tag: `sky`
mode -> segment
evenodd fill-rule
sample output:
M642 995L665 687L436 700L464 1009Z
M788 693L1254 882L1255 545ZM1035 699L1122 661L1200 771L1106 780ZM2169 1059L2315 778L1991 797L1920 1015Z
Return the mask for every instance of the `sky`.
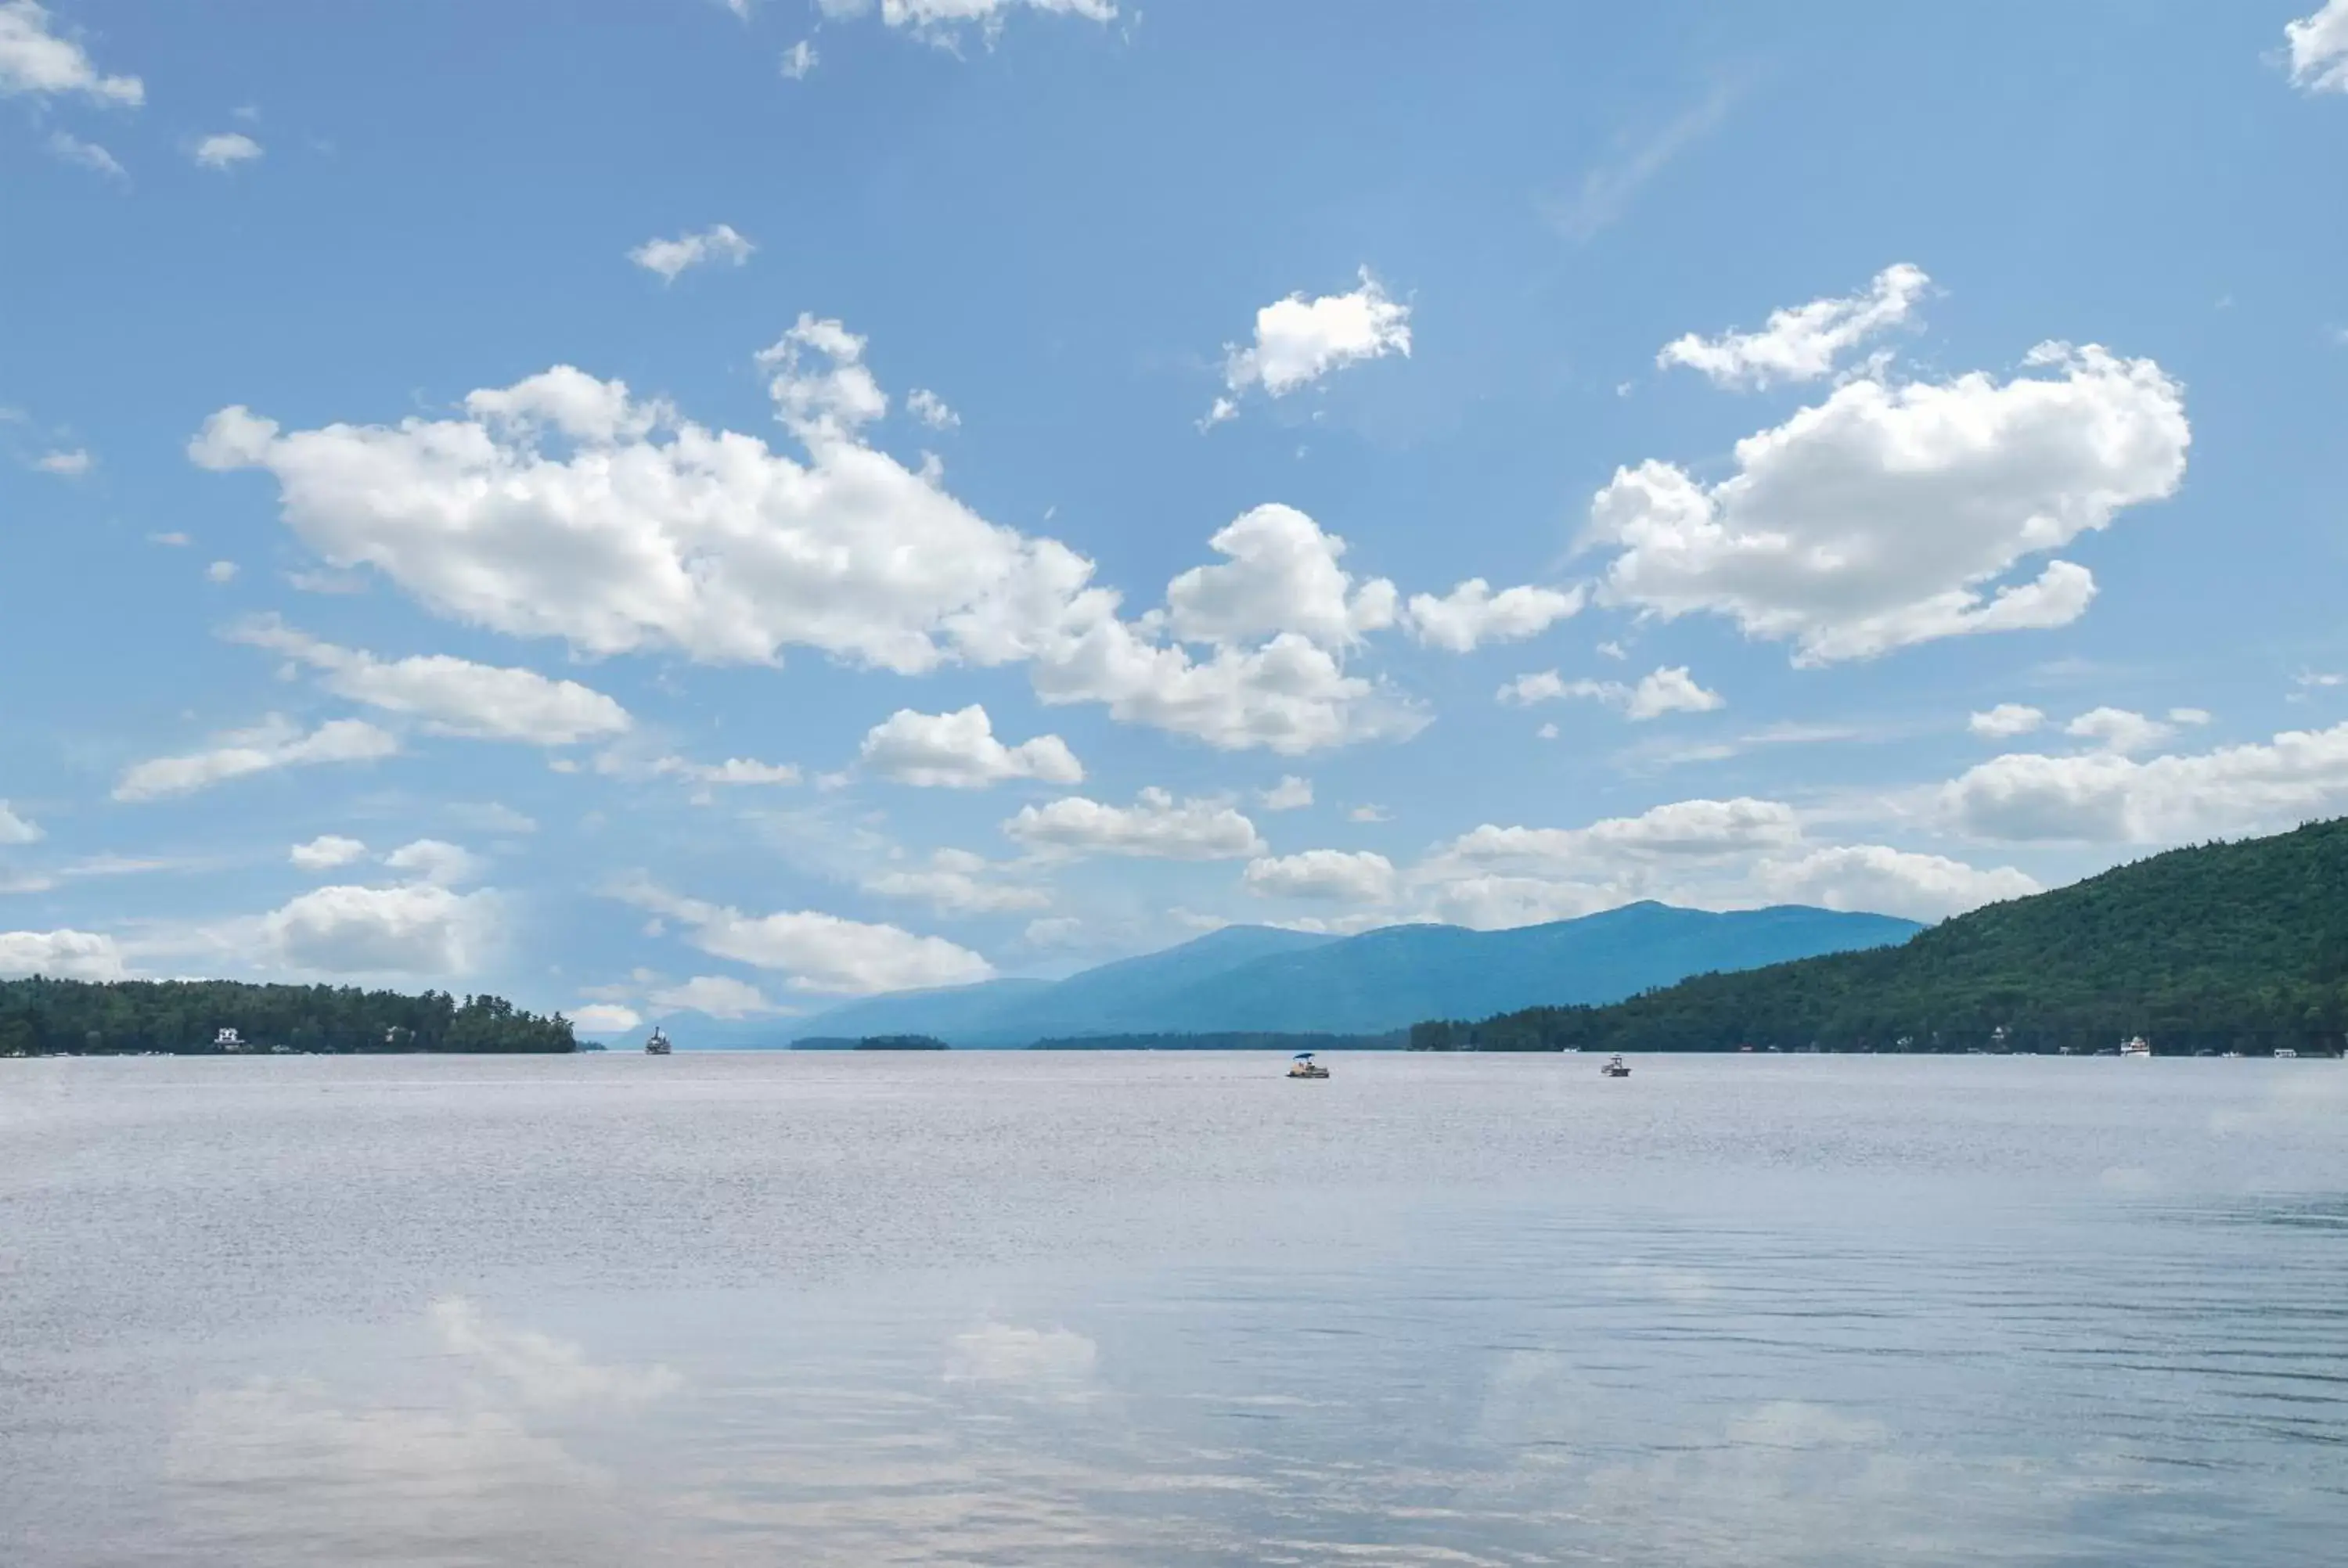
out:
M235 978L493 991L611 1032L672 1011L788 1019L861 993L1071 970L1241 922L1345 932L1416 919L1500 928L1651 899L1717 909L1795 902L1936 919L2175 846L2348 811L2348 630L2341 620L2348 375L2348 3L1457 6L1365 0L658 0L339 6L0 2L0 975Z

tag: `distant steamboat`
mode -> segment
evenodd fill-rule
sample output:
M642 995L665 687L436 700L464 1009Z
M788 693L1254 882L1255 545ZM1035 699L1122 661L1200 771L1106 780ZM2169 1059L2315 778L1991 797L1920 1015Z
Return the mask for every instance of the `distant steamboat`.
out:
M645 1041L644 1049L646 1054L660 1056L672 1055L672 1043L657 1024Z

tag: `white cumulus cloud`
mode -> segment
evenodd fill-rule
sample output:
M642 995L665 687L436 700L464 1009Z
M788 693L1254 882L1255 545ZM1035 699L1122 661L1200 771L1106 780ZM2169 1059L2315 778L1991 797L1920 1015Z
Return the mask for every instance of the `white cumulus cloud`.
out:
M615 1003L590 1003L570 1010L566 1015L572 1021L577 1033L592 1036L603 1036L622 1034L639 1027L643 1020L641 1015L630 1007Z
M1209 546L1228 559L1220 563L1187 569L1170 581L1167 590L1166 621L1183 640L1231 645L1277 632L1295 632L1325 648L1345 648L1395 621L1397 595L1393 584L1383 579L1359 582L1337 563L1348 548L1342 538L1326 532L1308 515L1282 504L1255 507L1211 537Z
M1782 802L1741 798L1671 802L1633 816L1604 819L1576 829L1485 825L1438 846L1404 876L1423 912L1480 928L1496 928L1579 917L1648 897L1699 908L1739 908L1791 901L1932 920L1986 903L2039 890L2036 882L2013 867L1976 868L1959 861L1879 845L1820 844L1809 837L1797 813Z
M695 976L678 985L656 989L647 996L651 1005L666 1009L695 1011L715 1018L733 1020L762 1015L778 1009L757 987L728 976Z
M1283 396L1347 365L1396 353L1407 358L1411 351L1410 306L1390 299L1366 268L1362 269L1355 291L1308 299L1300 292L1258 310L1251 343L1228 347L1225 372L1226 385L1234 395L1258 384L1271 396Z
M2310 92L2348 92L2348 0L2329 0L2318 12L2285 25L2292 83Z
M866 891L883 897L924 902L939 914L953 916L1003 912L1047 907L1052 900L1045 889L992 879L1003 869L979 855L950 848L934 851L926 866L913 868L893 868L874 874L863 882Z
M972 28L990 43L998 36L1010 15L1022 9L1105 23L1118 15L1112 0L877 0L880 17L886 26L943 46L953 46ZM874 0L816 0L822 15L836 20L861 16L875 10Z
M2274 831L2312 817L2348 811L2348 724L2324 730L2280 733L2270 741L2138 760L2110 751L2068 755L2018 753L2000 756L1969 770L1941 791L1941 807L1952 825L1976 837L1993 840L2161 845Z
M1501 702L1521 705L1565 698L1591 699L1622 711L1632 721L1645 721L1675 712L1710 712L1726 705L1719 693L1702 687L1685 667L1661 667L1633 683L1584 678L1568 682L1554 670L1524 675L1500 687L1497 696Z
M1264 748L1287 757L1370 740L1406 740L1428 723L1424 712L1370 680L1347 673L1338 653L1297 632L1282 632L1255 648L1220 646L1201 661L1182 648L1152 642L1121 620L1102 621L1054 661L1035 664L1031 672L1039 696L1047 702L1100 702L1115 718L1194 737L1221 750Z
M948 429L957 427L961 423L959 415L936 394L926 388L916 388L907 396L907 411L923 424L934 429Z
M779 67L781 75L793 81L803 80L809 75L819 61L819 56L809 39L801 39L781 56Z
M2100 348L2044 344L2029 357L2035 373L2003 381L1977 372L1944 383L1893 384L1869 376L1847 382L1824 402L1736 444L1736 473L1714 486L1656 460L1620 471L1593 501L1588 542L1619 548L1604 580L1610 598L1669 618L1701 611L1728 616L1753 638L1792 641L1801 665L1865 658L1939 637L2064 625L2084 613L2095 588L2086 568L2056 559L2031 581L1995 586L2015 566L2107 526L2124 507L2172 496L2183 479L2189 434L2180 385L2150 360L2123 360Z
M49 12L35 0L6 0L0 4L0 96L46 97L76 94L109 106L137 107L143 102L143 85L138 77L103 74L80 45L52 31Z
M1789 805L1746 796L1725 800L1694 799L1658 805L1637 816L1602 819L1581 829L1482 825L1456 838L1439 851L1437 864L1566 869L1630 858L1658 856L1712 856L1797 845L1803 835L1799 817Z
M299 896L263 918L263 930L288 968L325 975L375 975L438 978L460 976L476 970L488 957L497 927L496 896L487 890L465 895L436 883L417 881L385 887L332 884Z
M798 911L754 916L731 907L669 895L647 883L623 889L622 897L684 925L692 944L711 955L784 974L788 989L813 992L859 994L969 983L991 978L994 969L982 956L939 938L917 935L891 925L862 923L819 912Z
M1030 668L1032 683L1045 702L1099 702L1117 719L1194 736L1221 749L1265 748L1288 756L1366 740L1408 738L1426 723L1426 714L1372 681L1346 672L1344 655L1360 638L1394 621L1397 594L1385 579L1358 581L1336 564L1346 544L1293 508L1271 505L1245 513L1209 541L1227 560L1182 572L1169 584L1166 607L1129 622L1082 601L1060 635L1047 640ZM1193 656L1184 641L1207 644L1205 657Z
M370 706L418 718L438 733L555 746L623 733L631 727L631 717L615 700L575 682L552 680L526 669L489 666L440 654L388 661L323 641L267 617L246 622L229 633L234 640L276 651L321 672L321 684L336 694Z
M324 835L291 847L288 856L290 862L299 869L314 872L333 869L360 860L369 852L362 840L336 835Z
M1263 846L1251 822L1232 805L1218 800L1178 799L1161 788L1144 788L1132 807L1121 807L1078 796L1065 797L1042 805L1027 805L1003 825L1005 833L1033 852L1059 855L1104 855L1197 861L1247 857L1258 854Z
M957 712L933 715L901 709L868 733L859 752L862 766L876 774L906 784L927 787L978 788L1010 780L1029 779L1066 785L1082 782L1085 770L1057 735L1045 734L1012 746L995 738L984 706L974 703Z
M216 413L190 449L209 468L265 467L277 478L292 529L337 567L374 566L438 613L517 636L558 636L587 654L605 655L667 645L707 662L767 662L794 644L909 674L929 670L954 652L984 663L1017 658L1067 610L1092 568L1063 547L992 527L886 456L850 438L855 427L887 406L860 362L861 342L832 323L805 320L791 334L775 386L783 418L816 446L805 466L746 436L704 429L568 366L468 397L465 418L285 433L239 407ZM797 363L801 353L833 356L829 371L808 372Z
M122 979L128 972L119 947L110 936L67 929L46 931L0 931L0 979L21 979L35 976L93 981Z
M2037 880L2013 867L1979 868L1945 856L1903 851L1879 845L1827 846L1793 858L1763 861L1755 868L1754 886L1774 901L1807 904L1838 910L1887 913L1926 921L2043 890Z
M1384 904L1393 901L1397 883L1395 869L1388 858L1375 853L1316 849L1278 857L1263 857L1250 861L1241 876L1246 890L1260 897L1313 899L1362 904Z
M454 886L475 878L479 868L477 858L461 846L446 841L427 838L412 841L387 853L383 858L386 867L413 881L444 886Z
M93 466L93 459L86 449L74 448L55 450L46 453L32 465L37 471L68 478L79 477L88 473Z
M1464 580L1447 596L1413 595L1408 601L1405 618L1414 636L1423 643L1456 652L1468 652L1486 642L1524 640L1580 611L1587 596L1581 588L1560 590L1528 585L1510 587L1494 594L1485 579Z
M700 785L737 786L791 785L800 783L801 771L796 764L776 764L747 758L729 758L718 764L698 764L681 757L664 755L649 765L653 774L681 777Z
M190 155L200 167L217 171L226 171L242 163L260 159L263 155L263 149L255 139L241 132L226 132L205 136L194 145Z
M273 715L260 726L219 736L215 746L201 752L153 759L135 764L125 772L113 791L113 798L129 803L190 793L232 779L285 767L373 760L394 754L400 748L395 736L362 720L334 720L307 733L283 717Z
M685 271L706 264L726 263L740 267L755 253L756 246L729 225L719 223L703 231L684 233L675 238L655 238L629 251L627 260L671 282Z
M516 636L557 636L588 656L671 647L704 662L773 662L791 645L911 675L952 663L1023 664L1046 703L1098 702L1116 718L1198 738L1221 749L1265 748L1284 754L1416 733L1426 717L1381 683L1347 671L1344 656L1363 634L1393 623L1397 595L1384 579L1357 583L1335 563L1344 543L1292 508L1256 508L1215 536L1223 561L1179 575L1162 609L1123 620L1118 592L1092 584L1093 563L1057 542L989 525L932 481L862 440L889 401L863 361L864 340L833 322L805 317L763 356L778 419L808 449L802 464L747 435L709 431L569 366L468 396L463 418L286 431L239 406L218 411L189 446L191 459L211 469L264 468L276 478L288 527L336 569L376 568L436 613Z
M0 799L0 845L36 843L45 836L42 829L33 821L15 813L5 799Z
M2024 704L2000 703L1986 711L1975 712L1969 715L1968 729L1975 735L1993 740L2003 740L2035 731L2045 723L2046 716L2042 710Z
M1906 322L1931 282L1921 268L1903 263L1885 268L1864 294L1843 298L1828 298L1773 312L1764 330L1706 339L1691 333L1666 345L1656 356L1659 367L1686 366L1725 387L1762 388L1776 383L1815 380L1832 372L1840 355L1879 333Z
M1314 799L1313 786L1309 779L1292 774L1282 776L1276 784L1258 794L1257 800L1260 808L1269 812L1282 812L1312 806Z
M2150 749L2175 734L2177 726L2131 711L2104 705L2077 716L2066 724L2064 733L2091 742L2110 752L2125 754Z

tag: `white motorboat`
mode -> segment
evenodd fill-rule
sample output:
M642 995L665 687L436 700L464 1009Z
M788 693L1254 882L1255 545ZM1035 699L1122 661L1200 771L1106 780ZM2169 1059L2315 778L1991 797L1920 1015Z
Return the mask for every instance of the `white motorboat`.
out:
M1601 1075L1611 1078L1626 1078L1631 1075L1631 1070L1621 1054L1616 1053L1601 1069Z

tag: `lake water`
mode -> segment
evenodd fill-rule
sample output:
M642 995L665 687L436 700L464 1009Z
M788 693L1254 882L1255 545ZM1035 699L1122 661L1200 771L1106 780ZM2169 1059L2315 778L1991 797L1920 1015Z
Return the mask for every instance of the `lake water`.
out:
M1602 1081L1591 1057L1336 1056L1329 1082L1283 1082L1281 1060L1250 1054L961 1054L0 1061L0 1560L11 1564L2306 1564L2348 1540L2348 1066L2336 1061L1640 1058L1629 1081Z

